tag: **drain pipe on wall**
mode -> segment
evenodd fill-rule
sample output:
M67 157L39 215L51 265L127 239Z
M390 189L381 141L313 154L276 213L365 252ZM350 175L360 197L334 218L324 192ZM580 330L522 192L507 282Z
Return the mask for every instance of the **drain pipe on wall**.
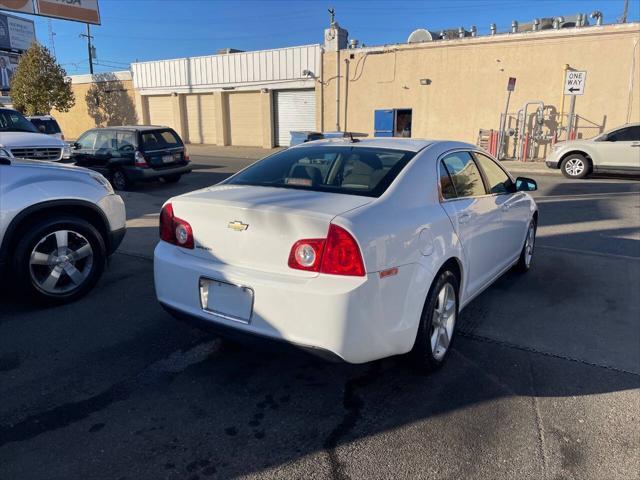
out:
M335 124L336 131L340 131L340 51L339 48L336 52L336 126Z
M630 72L629 89L628 102L626 123L631 123L633 100L633 92L635 75L636 63L636 53L640 40L639 38L635 43L632 53L631 66Z
M344 58L345 66L345 73L344 104L344 117L343 126L345 133L347 130L347 119L348 99L349 77L349 65L350 63L348 58Z

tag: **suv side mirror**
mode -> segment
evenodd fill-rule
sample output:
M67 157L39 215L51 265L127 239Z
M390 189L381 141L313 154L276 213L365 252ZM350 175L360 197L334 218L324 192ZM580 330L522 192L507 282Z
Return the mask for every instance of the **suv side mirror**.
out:
M518 177L515 183L516 187L516 191L537 191L537 183L535 180L525 177Z
M78 142L74 142L71 144L72 148L72 149L77 150L81 148L81 146Z

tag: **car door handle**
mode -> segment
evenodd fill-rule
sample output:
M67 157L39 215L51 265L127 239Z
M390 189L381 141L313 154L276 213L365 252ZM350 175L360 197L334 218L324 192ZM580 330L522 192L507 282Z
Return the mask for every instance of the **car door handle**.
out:
M469 222L471 220L472 216L470 213L462 213L458 215L458 220L461 224Z

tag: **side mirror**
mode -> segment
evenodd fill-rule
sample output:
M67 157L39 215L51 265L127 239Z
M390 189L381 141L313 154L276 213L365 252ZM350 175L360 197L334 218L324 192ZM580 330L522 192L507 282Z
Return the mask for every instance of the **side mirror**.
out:
M525 177L518 177L516 180L516 191L537 191L537 183L535 180Z
M71 145L71 146L73 150L77 150L81 148L81 145L77 142L73 142Z

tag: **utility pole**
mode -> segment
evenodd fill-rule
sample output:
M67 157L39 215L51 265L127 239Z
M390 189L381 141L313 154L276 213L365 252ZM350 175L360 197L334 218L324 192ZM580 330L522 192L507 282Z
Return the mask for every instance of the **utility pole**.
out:
M625 23L627 22L628 10L628 0L625 0L624 3L623 13L622 14L619 21L621 23Z
M87 38L88 53L89 65L90 74L94 74L93 67L92 42L91 44L91 42L93 38L90 33L90 25L88 24L86 25L87 29L87 33L85 34L80 34L80 38L81 37Z

